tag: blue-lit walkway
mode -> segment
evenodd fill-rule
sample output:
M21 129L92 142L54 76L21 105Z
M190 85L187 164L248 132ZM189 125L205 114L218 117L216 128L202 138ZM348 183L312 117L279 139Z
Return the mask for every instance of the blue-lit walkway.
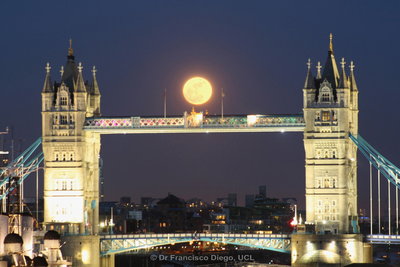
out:
M100 241L101 254L106 255L120 253L140 249L146 249L158 246L195 241L214 242L222 244L228 244L269 250L286 253L290 253L290 235L280 234L261 235L257 234L228 234L216 233L212 234L200 233L183 233L179 234L143 234L121 235L102 235Z

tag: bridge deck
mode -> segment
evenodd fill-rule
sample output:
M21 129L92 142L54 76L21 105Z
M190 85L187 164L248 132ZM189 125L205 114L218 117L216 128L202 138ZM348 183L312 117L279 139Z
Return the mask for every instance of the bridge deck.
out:
M157 133L210 133L243 132L302 132L305 126L304 119L302 114L279 115L225 115L224 117L215 115L214 116L204 115L202 113L186 114L185 112L184 116L157 117L112 117L90 118L85 120L84 130L96 132L103 134L134 134Z
M205 233L183 233L179 234L141 234L119 235L102 235L100 240L101 246L101 255L120 253L133 250L150 248L152 247L185 242L200 241L213 242L258 248L288 253L290 252L290 235L280 234L261 235L257 234L231 234L213 233L209 234Z

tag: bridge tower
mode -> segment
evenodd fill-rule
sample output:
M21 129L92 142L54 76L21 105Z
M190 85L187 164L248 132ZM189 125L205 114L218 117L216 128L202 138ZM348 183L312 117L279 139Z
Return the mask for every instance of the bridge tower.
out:
M370 262L370 247L362 242L362 236L359 232L357 209L357 149L355 145L349 138L349 134L358 135L358 90L354 74L354 65L351 61L349 74L345 69L346 62L343 57L338 68L334 54L332 37L331 33L327 59L323 71L319 61L316 67L318 72L314 78L311 69L311 61L307 63L308 69L303 91L303 108L305 123L304 136L305 158L306 210L306 219L305 232L292 235L292 266L311 266L317 258L317 263L335 263L339 265L343 265L355 262Z
M76 64L71 40L66 65L61 68L60 82L52 82L50 75L51 66L47 63L45 80L42 92L42 140L44 156L44 222L47 229L53 229L63 234L94 236L98 233L99 169L100 134L82 131L86 117L100 116L100 100L101 96L96 78L96 71L93 67L91 83L85 82L83 76L83 68L81 63ZM90 247L93 240L87 240L86 248L83 241L79 257L84 261L86 251L98 251L98 241L93 243L94 248ZM74 245L75 240L70 240L65 247ZM98 266L97 262L90 266Z
M334 54L331 34L327 59L322 74L319 61L317 67L317 74L314 79L311 71L310 60L308 64L308 71L303 91L304 103L304 115L305 121L304 140L306 167L306 222L315 224L316 233L358 233L357 202L357 149L355 145L349 138L349 134L357 135L358 131L358 91L353 71L354 65L350 64L350 75L346 75L344 58L340 61L341 66L339 71Z

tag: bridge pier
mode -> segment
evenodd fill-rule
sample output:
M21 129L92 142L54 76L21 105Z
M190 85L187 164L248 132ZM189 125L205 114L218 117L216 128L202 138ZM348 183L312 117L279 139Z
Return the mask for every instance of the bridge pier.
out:
M72 257L72 266L77 267L89 267L99 266L103 267L99 262L104 262L100 260L100 237L96 235L75 235L73 236L62 236L62 242L66 244L61 248L63 255L67 256ZM109 262L113 264L105 265L104 267L114 267L113 262L110 258Z
M312 234L301 233L297 234L293 234L291 241L291 265L297 267L326 266L345 266L352 263L368 263L372 262L372 248L371 244L363 242L363 236L360 234Z
M114 267L115 265L115 255L113 254L111 255L101 256L100 259L100 266L103 267Z

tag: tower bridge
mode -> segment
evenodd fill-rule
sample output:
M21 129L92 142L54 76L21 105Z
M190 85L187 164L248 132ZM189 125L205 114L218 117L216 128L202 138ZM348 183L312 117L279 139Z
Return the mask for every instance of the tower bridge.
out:
M163 117L132 116L108 117L101 115L100 104L101 95L96 76L96 68L92 68L92 79L90 83L85 82L82 63L76 64L72 46L68 51L67 62L63 70L60 82L52 82L50 65L46 65L46 75L42 93L42 143L44 159L44 199L45 211L44 222L48 228L61 232L67 242L63 249L74 258L74 266L113 266L111 254L171 242L184 242L195 238L191 234L104 236L99 236L98 226L99 186L99 158L102 134L196 133L261 132L304 132L306 197L306 221L308 226L312 226L312 231L305 231L288 236L220 235L199 234L196 238L278 250L291 250L293 266L306 266L316 257L323 261L338 261L348 263L370 261L370 252L359 231L357 210L357 146L361 149L366 157L396 187L396 198L399 185L397 169L358 137L358 89L355 78L353 61L349 67L350 71L346 71L346 63L343 58L339 69L337 65L331 35L328 53L324 68L318 63L315 77L309 60L303 91L303 112L299 114L279 115L261 115L257 114L213 116L200 112L186 112L182 115ZM373 236L371 222L371 235L366 239L371 242L382 238Z

